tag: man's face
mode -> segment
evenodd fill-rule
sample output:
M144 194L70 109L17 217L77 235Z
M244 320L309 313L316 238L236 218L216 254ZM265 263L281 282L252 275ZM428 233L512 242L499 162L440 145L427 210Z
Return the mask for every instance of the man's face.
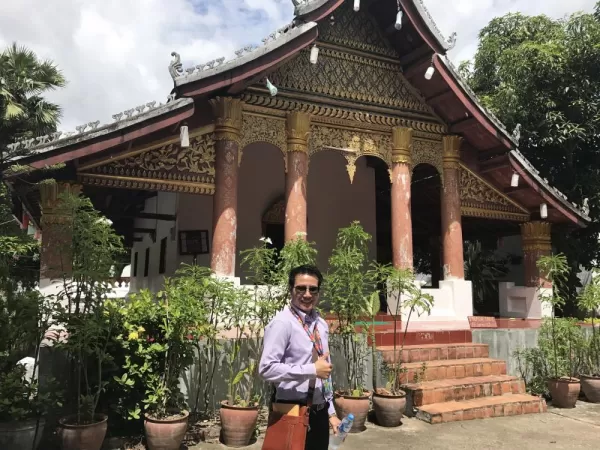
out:
M319 302L319 285L318 280L315 276L304 274L300 274L296 276L294 286L291 293L293 305L297 308L306 313L310 313Z

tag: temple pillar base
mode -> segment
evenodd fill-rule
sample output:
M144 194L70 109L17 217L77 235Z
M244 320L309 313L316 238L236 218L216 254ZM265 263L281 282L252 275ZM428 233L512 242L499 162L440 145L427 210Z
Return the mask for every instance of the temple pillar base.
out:
M517 286L512 282L501 282L499 285L499 307L501 317L512 318L535 319L540 319L551 316L552 312L551 306L546 303L541 303L541 296L548 296L552 294L552 287L545 288Z

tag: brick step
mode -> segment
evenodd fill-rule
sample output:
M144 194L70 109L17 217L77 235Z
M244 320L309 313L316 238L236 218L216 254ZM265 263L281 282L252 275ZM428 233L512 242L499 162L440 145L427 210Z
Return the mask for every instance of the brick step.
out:
M499 375L507 375L506 362L502 360L487 358L464 358L466 359L443 360L424 362L415 362L403 364L406 372L400 375L400 384L414 383L416 374L419 377L417 382L451 379L480 376ZM425 365L425 370L421 374L423 365Z
M454 379L447 379L405 384L403 388L411 399L411 404L416 407L432 404L453 401L460 401L486 397L497 396L509 394L525 394L525 383L521 378L508 375L490 375L488 376L469 377Z
M401 361L406 363L442 360L449 360L471 358L485 358L489 357L489 349L487 344L463 343L458 343L454 344L406 345L402 351L402 356ZM377 348L382 354L384 360L390 362L394 361L394 346L383 346ZM396 348L396 353L400 354L400 349Z
M418 408L416 416L419 419L431 424L436 424L457 421L509 416L525 414L541 413L547 411L547 407L545 402L542 398L524 394L513 394L493 397L485 397L469 400L430 404L422 407Z
M468 343L472 342L472 333L470 329L468 330L455 330L433 331L409 331L406 335L405 345L449 344L460 343ZM397 345L401 345L404 338L404 331L399 330L394 334L393 328L388 329L384 329L380 331L376 331L375 340L377 346L393 346L395 341Z

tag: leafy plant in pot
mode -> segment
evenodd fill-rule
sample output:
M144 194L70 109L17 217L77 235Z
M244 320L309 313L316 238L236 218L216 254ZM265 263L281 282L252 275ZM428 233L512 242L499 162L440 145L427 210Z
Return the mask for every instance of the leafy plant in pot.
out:
M115 381L128 388L131 396L135 398L134 405L129 411L129 418L135 420L143 418L147 444L150 450L178 450L187 430L189 414L180 386L180 378L185 370L190 367L194 360L195 341L201 338L206 321L206 300L204 296L207 277L203 269L196 266L185 266L172 278L167 278L164 283L164 289L156 294L146 291L131 295L129 301L122 310L125 332L120 341L126 350L124 373L119 377L115 377Z
M374 386L373 406L377 421L381 426L392 427L399 426L406 406L406 393L402 388L402 379L407 371L403 364L402 357L408 329L411 318L415 312L419 317L423 314L430 314L433 303L433 296L424 293L416 284L415 278L411 269L396 268L390 265L382 265L376 264L370 272L370 276L376 284L384 283L393 301L388 302L394 325L394 335L393 358L385 366L385 371L387 375L387 383L385 388L378 388ZM403 312L407 318L401 342L398 346L398 325Z
M596 328L595 316L600 306L600 279L598 272L594 270L591 283L584 287L578 299L578 304L579 308L588 314L592 325L591 335L587 340L585 348L585 358L584 363L585 373L580 374L581 388L588 401L595 403L600 403L600 334Z
M370 315L372 285L367 275L369 244L371 237L358 222L353 222L350 226L339 230L335 247L329 261L330 271L325 277L325 298L336 318L336 325L332 332L332 346L338 348L345 361L345 387L335 392L334 402L338 416L342 418L351 413L355 416L351 431L355 433L364 430L369 409L371 392L365 389L364 370L367 353L367 334L365 326L357 330L357 323L365 317Z
M575 360L576 356L573 350L573 342L574 334L572 328L564 319L560 320L556 318L556 308L565 305L565 300L559 288L559 284L565 282L569 272L569 268L566 256L561 254L540 257L536 263L542 275L538 291L541 302L551 306L550 329L552 378L548 380L548 387L552 400L552 405L563 408L574 408L580 391L580 380L575 377ZM566 334L562 332L562 326L566 326L569 330ZM566 336L563 340L560 336Z
M72 232L72 240L57 246L56 251L64 252L63 256L68 255L72 273L63 275L61 291L56 295L54 316L56 332L54 336L56 350L66 353L71 365L69 387L76 397L70 399L70 406L75 405L75 413L60 419L59 436L63 450L100 450L107 428L107 416L97 412L98 403L108 381L103 379L105 365L111 365L112 358L107 349L117 330L119 317L117 309L106 300L111 287L110 283L119 255L123 253L122 239L113 231L110 222L94 209L89 199L71 194L60 196L60 211L67 212L63 226Z

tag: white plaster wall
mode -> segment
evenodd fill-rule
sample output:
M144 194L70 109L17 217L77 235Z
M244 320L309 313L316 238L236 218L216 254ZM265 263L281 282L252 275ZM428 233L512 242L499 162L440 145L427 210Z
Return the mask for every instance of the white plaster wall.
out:
M241 267L241 259L239 252L257 246L262 235L262 217L266 210L278 199L285 196L285 166L283 152L273 145L264 143L256 143L248 146L243 150L243 158L239 173L238 188L238 217L236 271L236 276L242 278L241 283L245 282Z
M357 168L352 185L346 170L346 159L337 152L329 151L322 151L312 156L310 161L308 181L308 240L316 242L318 251L318 265L324 272L328 267L328 260L331 255L339 228L346 227L353 221L358 220L366 231L373 236L369 248L371 260L376 258L376 216L375 193L375 174L374 169L367 167L367 158L360 158L356 163Z

